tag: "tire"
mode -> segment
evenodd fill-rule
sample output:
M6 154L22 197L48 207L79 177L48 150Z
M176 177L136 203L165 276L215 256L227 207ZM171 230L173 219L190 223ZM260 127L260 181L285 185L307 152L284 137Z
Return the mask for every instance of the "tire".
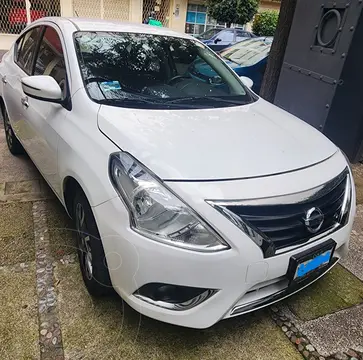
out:
M7 145L10 152L14 155L20 155L25 153L25 151L23 147L15 135L12 129L7 112L2 105L2 112L4 124L4 128L5 132Z
M108 296L114 293L110 278L105 255L102 243L95 219L88 201L85 195L81 189L78 189L75 194L73 205L73 219L76 231L78 254L82 276L87 289L90 295L97 297Z

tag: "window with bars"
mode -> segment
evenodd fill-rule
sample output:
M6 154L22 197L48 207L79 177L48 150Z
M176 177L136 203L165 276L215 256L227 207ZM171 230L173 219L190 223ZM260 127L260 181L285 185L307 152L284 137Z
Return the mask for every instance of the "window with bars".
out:
M185 32L196 35L200 34L205 31L217 26L217 22L209 16L207 14L207 6L203 5L188 3L187 14L186 21ZM224 23L223 26L224 28Z
M80 17L94 18L98 18L110 20L114 20L125 21L129 20L130 0L102 0L104 1L96 0L73 0L73 7L74 15Z
M30 22L46 16L60 16L60 0L1 0L0 15L0 33L16 34L20 33Z
M143 10L142 17L143 23L148 23L148 21L150 17L154 18L159 21L163 24L163 26L167 27L169 26L170 14L170 0L143 0Z

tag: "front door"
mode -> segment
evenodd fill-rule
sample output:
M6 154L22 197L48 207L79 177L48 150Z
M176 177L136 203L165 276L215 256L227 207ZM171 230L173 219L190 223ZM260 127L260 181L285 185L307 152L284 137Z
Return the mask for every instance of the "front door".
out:
M224 29L213 37L212 39L212 43L208 46L211 48L215 51L219 51L225 48L226 48L234 43L234 29Z
M68 114L68 111L62 105L35 99L30 97L26 99L27 105L24 111L25 119L31 128L33 136L27 143L27 150L46 180L56 193L60 196L60 181L58 172L57 155L57 150L59 137L55 128L64 121ZM40 43L39 50L35 56L34 75L47 75L53 77L58 83L62 89L64 98L66 95L67 87L66 72L63 49L59 34L53 27L47 26L45 30Z
M26 148L25 142L33 135L29 133L28 123L27 125L24 118L24 105L25 95L22 89L21 82L21 78L31 74L34 56L40 35L41 29L39 26L31 29L21 36L15 44L12 53L4 58L5 68L9 71L5 74L1 74L1 80L3 83L3 94L7 112L13 130L17 136Z

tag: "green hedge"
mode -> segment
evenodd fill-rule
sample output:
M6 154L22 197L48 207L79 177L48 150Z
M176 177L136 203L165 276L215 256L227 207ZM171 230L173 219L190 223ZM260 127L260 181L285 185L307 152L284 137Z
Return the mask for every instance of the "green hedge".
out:
M252 29L253 33L254 33L259 36L274 36L278 20L279 14L277 11L272 10L268 10L257 14L256 15L253 22Z

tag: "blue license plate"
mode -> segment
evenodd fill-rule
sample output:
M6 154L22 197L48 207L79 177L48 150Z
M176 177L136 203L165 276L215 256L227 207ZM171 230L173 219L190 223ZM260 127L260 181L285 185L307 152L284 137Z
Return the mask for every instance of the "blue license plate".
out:
M295 272L294 279L294 280L302 278L316 270L328 264L330 261L332 255L333 249L329 249L318 255L298 264Z

